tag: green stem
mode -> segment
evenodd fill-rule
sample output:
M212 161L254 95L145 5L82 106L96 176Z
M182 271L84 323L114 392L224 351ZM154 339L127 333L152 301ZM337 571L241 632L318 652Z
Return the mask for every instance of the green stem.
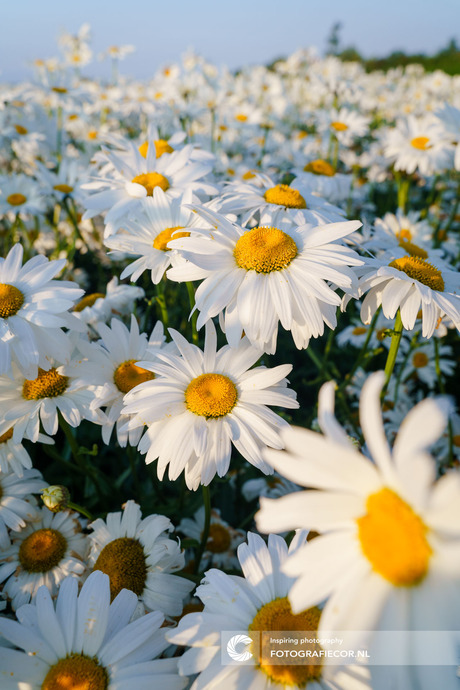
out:
M410 182L410 178L403 178L399 177L398 182L398 189L397 194L398 208L402 210L403 213L406 213L409 194Z
M164 326L165 330L167 330L169 323L169 318L168 313L165 296L165 289L163 279L155 286L156 294L155 300L159 308L161 320Z
M79 453L79 446L77 441L73 434L70 426L63 417L61 413L58 411L59 424L63 432L70 447L73 459L78 466L84 468L85 463L83 459Z
M338 164L339 144L339 140L335 137L333 152L333 160L332 164L335 171L337 170Z
M398 308L393 331L392 339L386 363L385 368L385 382L382 390L381 397L383 399L386 393L394 368L399 347L403 330L403 326L400 311Z
M197 319L198 315L197 310L193 311L195 304L195 291L192 282L188 281L187 280L186 285L189 298L190 307L193 312L190 317L192 329L192 340L194 344L198 343Z
M69 501L67 505L68 508L72 510L76 511L80 513L92 521L94 519L91 513L85 508L71 501Z
M435 363L435 369L437 377L439 389L442 395L446 395L446 391L442 374L440 364L439 339L434 335ZM448 451L448 466L452 466L454 461L453 444L453 428L451 419L449 417L448 422L449 448Z
M197 553L195 567L195 572L198 573L202 557L205 551L206 547L209 537L211 517L211 506L210 493L209 486L202 486L203 499L205 510L205 519L204 526L201 539L200 546Z

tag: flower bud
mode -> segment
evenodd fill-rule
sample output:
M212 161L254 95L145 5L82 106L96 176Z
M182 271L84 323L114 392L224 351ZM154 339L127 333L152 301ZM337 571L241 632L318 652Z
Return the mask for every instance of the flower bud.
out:
M54 513L56 513L66 509L70 500L70 492L65 486L59 485L52 485L42 491L41 497L45 506Z

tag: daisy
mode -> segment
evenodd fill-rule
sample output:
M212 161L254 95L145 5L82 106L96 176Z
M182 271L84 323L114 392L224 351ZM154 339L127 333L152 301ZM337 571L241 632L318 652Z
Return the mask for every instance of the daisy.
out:
M297 348L301 349L308 346L309 339L323 334L325 322L331 329L336 327L336 308L341 299L326 281L330 281L342 288L351 288L355 282L355 274L349 266L359 266L362 262L356 253L348 247L341 246L337 241L362 226L359 221L335 223L313 227L309 225L294 226L277 220L248 230L231 222L223 216L201 206L196 212L215 227L211 230L195 231L193 237L173 240L169 246L180 251L190 264L169 269L166 277L179 281L204 279L195 294L196 307L200 312L197 323L198 328L222 312L221 324L232 347L236 347L241 338L243 330L252 344L271 354L275 352L279 321L285 330L290 330Z
M106 294L102 293L91 293L84 296L75 306L73 312L78 319L89 325L94 326L98 321L106 322L115 315L122 317L130 315L133 311L135 301L145 296L145 291L141 288L129 285L119 284L118 278L114 276L107 285L106 290Z
M26 520L33 520L37 518L38 513L35 506L36 502L32 494L41 492L47 484L38 470L26 470L20 479L13 473L6 474L0 473L0 549L9 548L10 542L8 535L8 529L17 532L26 526Z
M420 118L410 116L406 119L399 120L395 128L387 130L383 142L385 157L392 162L396 171L402 170L409 174L417 170L423 175L432 175L451 167L453 156L453 147L440 122L431 116Z
M145 270L149 270L153 284L158 284L162 279L167 269L180 263L180 254L169 247L169 242L173 239L190 236L190 228L199 224L200 218L184 205L190 203L192 199L192 193L187 191L181 199L169 199L160 188L155 188L152 197L146 199L143 208L143 214L132 221L125 221L121 230L104 240L104 244L109 248L126 254L140 257L128 265L121 274L121 279L131 276L131 282L136 282Z
M11 427L0 435L0 473L7 474L11 472L15 473L18 478L24 476L24 469L29 470L32 468L32 461L25 447L20 443L13 442L13 427ZM44 444L53 444L53 440L43 434L39 434L37 441Z
M106 234L112 234L116 222L133 212L141 209L146 198L151 197L155 188L159 187L170 197L180 197L187 188L197 193L214 193L218 190L213 186L209 186L201 180L211 171L211 165L203 162L191 162L190 158L193 148L190 144L182 149L157 159L155 148L150 146L145 159L135 146L131 145L129 155L120 156L115 151L103 150L104 159L113 167L114 175L94 177L92 181L82 185L82 189L89 192L85 202L87 210L82 219L93 217L106 210L105 222L108 226Z
M37 173L44 189L48 195L61 202L67 197L71 197L75 202L82 203L84 196L80 189L80 184L86 180L86 171L77 160L64 158L57 170L53 171L37 161Z
M270 664L267 655L262 655L263 644L258 643L263 632L300 631L316 632L321 613L317 606L293 614L287 596L295 578L283 574L283 567L289 557L294 557L304 548L306 532L298 532L288 548L283 538L270 534L267 546L259 535L247 533L248 543L239 545L238 556L244 577L228 575L216 569L208 570L196 594L204 604L203 612L186 614L179 622L177 629L167 632L166 637L171 643L190 647L179 660L179 672L184 675L199 674L191 690L209 690L216 687L265 690L273 688L320 690L344 689L365 690L369 688L367 671L354 668L356 676L355 681L347 669L330 680L326 670L321 664L289 665ZM223 664L226 644L225 631L235 631L252 641L251 659L240 665Z
M0 374L11 373L12 361L18 366L24 375L32 378L37 376L37 368L49 369L48 355L61 357L63 362L70 357L70 343L61 328L71 326L75 321L67 312L84 292L73 282L52 280L65 266L66 260L49 261L45 256L37 255L22 265L23 249L20 244L16 244L4 259L0 258Z
M406 357L405 364L400 377L402 381L406 381L415 379L416 382L422 382L427 385L429 389L433 390L439 385L436 358L436 346L435 341L431 339L413 351ZM453 356L453 352L451 347L447 345L438 345L439 368L440 372L443 377L452 377L455 371L456 365Z
M110 576L110 590L112 601L124 588L134 592L147 611L158 610L169 616L181 615L184 600L195 586L191 581L173 574L184 567L185 557L179 543L168 538L168 533L174 529L169 519L160 515L150 515L142 520L140 505L129 499L124 506L123 512L109 513L105 521L100 518L89 524L91 549L88 559L89 566L94 570L99 570Z
M274 180L267 175L258 174L257 179L258 184L252 184L246 181L229 183L221 199L220 208L224 214L233 213L242 214L241 223L244 227L257 215L258 220L262 225L265 221L265 216L276 214L277 219L299 225L310 223L316 225L344 220L345 211L329 203L316 194L303 187L299 191L297 179L290 186L283 184L276 184Z
M460 578L460 479L457 472L448 473L435 483L436 467L427 450L440 435L446 423L449 403L442 399L426 399L411 410L402 424L391 452L385 437L380 408L380 394L384 380L383 371L369 376L363 388L360 404L360 421L371 460L357 452L334 417L334 382L326 383L321 390L319 402L319 422L325 436L303 429L291 429L283 435L289 452L265 451L267 461L289 478L312 489L273 501L261 499L261 510L255 517L258 526L264 533L301 527L315 530L321 534L289 559L284 569L287 574L299 577L288 595L294 614L327 599L318 632L340 630L369 631L376 629L407 630L457 630L459 611L458 585ZM417 649L407 652L407 664L416 664ZM443 683L440 676L439 687L452 687Z
M163 690L182 690L188 680L177 675L177 659L156 659L167 646L162 628L163 614L155 611L132 622L137 600L134 594L124 589L114 601L110 602L109 578L101 572L91 574L78 594L78 585L74 578L64 579L55 604L47 588L42 586L37 593L35 605L18 611L18 622L0 616L0 632L13 645L13 649L1 648L2 686L6 690L13 690L19 687L31 690L57 690L83 688L91 690L144 690L158 684Z
M347 200L351 192L352 175L337 172L335 168L328 162L323 159L316 158L308 162L301 168L295 168L291 171L296 177L297 182L302 184L302 188L309 189L310 193L316 194L325 199L333 204L340 204Z
M138 365L155 373L156 377L126 394L122 413L134 415L127 425L130 430L147 424L148 428L138 446L139 452L146 454L147 464L158 459L157 473L161 480L169 464L169 478L174 481L184 470L187 486L194 491L201 484L208 485L216 474L223 477L229 468L232 443L243 457L266 474L270 472L268 465L262 460L262 449L268 446L278 448L282 447L278 430L288 423L270 410L267 404L296 409L295 391L288 389L285 377L292 369L292 365L282 365L269 370L264 367L249 369L261 356L261 351L252 347L245 337L236 348L224 347L217 351L217 338L214 324L210 321L206 328L204 352L194 345L188 343L177 331L170 329L170 334L181 355L159 353L157 362L141 361Z
M52 436L56 434L58 429L58 410L69 426L78 427L83 418L102 425L106 419L102 412L89 408L94 396L93 391L83 387L79 381L78 372L79 361L75 358L68 365L64 365L50 357L49 362L51 368L45 371L39 367L37 378L26 379L13 364L12 377L0 377L0 433L4 433L14 425L12 440L18 444L25 436L34 442L38 441L41 422L46 433Z
M140 384L155 378L153 373L136 365L135 362L142 360L154 361L158 353L164 349L175 350L174 346L165 343L163 324L158 321L149 339L145 333L140 334L138 323L132 314L130 330L118 319L112 319L111 328L99 322L95 328L101 336L101 341L89 343L82 340L77 343L77 347L86 358L78 369L79 383L82 387L97 386L89 408L94 411L104 406L106 419L102 426L102 438L105 444L109 444L114 425L116 425L117 440L121 447L136 446L142 433L142 428L127 431L124 427L129 417L121 414L124 395Z
M342 108L339 110L331 110L327 115L327 121L329 133L335 136L342 145L351 146L355 138L359 138L363 137L367 134L369 127L369 118L360 114L357 111L346 108Z
M16 214L33 215L37 214L41 215L45 212L46 208L45 200L42 192L37 182L30 177L23 174L16 174L18 175L8 176L4 175L0 177L0 216L7 215L13 218Z
M422 312L422 336L430 339L438 323L446 315L452 320L456 328L460 330L460 285L459 277L457 273L418 256L406 255L388 262L376 259L366 259L366 264L362 270L364 274L359 282L359 295L367 294L362 303L361 316L363 323L369 324L377 308L382 304L382 311L387 318L393 319L399 309L404 329L413 330L420 308Z
M37 517L13 537L11 545L0 554L0 581L4 583L3 590L11 600L14 610L30 601L36 594L40 586L45 585L49 589L52 596L56 595L59 585L68 574L79 578L86 570L85 559L88 544L87 537L82 534L78 514L66 511L54 514L45 507L37 510Z
M236 547L245 540L245 533L241 530L233 528L231 525L222 519L218 509L211 510L209 535L203 555L204 562L208 563L220 568L233 569L238 567L238 562L236 558ZM195 540L200 544L205 526L205 509L203 505L197 510L192 518L183 518L176 529L187 537Z

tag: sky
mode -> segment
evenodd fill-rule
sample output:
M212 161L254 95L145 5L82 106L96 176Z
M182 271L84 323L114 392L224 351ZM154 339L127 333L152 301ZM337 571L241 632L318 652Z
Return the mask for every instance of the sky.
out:
M48 58L58 54L56 38L63 29L75 34L84 22L90 23L93 33L92 46L96 54L111 45L134 44L137 50L122 65L122 73L140 79L148 79L160 67L178 60L182 54L191 48L217 65L227 64L232 70L247 64L265 64L280 56L285 56L300 48L315 46L323 53L332 24L342 22L341 41L342 47L353 45L365 56L382 56L398 48L410 52L433 52L444 46L451 37L460 42L460 0L316 0L169 0L77 0L71 3L60 0L0 0L0 20L2 34L0 45L0 80L4 82L26 79L31 75L30 64L35 58ZM108 76L108 65L96 64L84 70L88 76Z

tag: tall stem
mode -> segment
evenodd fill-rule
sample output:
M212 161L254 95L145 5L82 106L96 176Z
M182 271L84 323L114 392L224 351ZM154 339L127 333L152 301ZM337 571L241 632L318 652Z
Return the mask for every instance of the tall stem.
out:
M204 554L209 537L211 517L211 506L210 493L209 486L202 486L203 501L205 510L205 517L204 526L202 534L200 546L196 557L195 572L199 572L200 563L203 555Z
M195 306L195 291L192 282L186 282L188 295L189 297L190 307L193 312L190 317L191 321L192 331L192 340L194 344L198 343L197 318L197 310L193 311Z
M403 330L403 325L399 308L398 310L395 321L391 343L385 367L385 382L381 393L382 400L385 395L393 372L399 347Z

